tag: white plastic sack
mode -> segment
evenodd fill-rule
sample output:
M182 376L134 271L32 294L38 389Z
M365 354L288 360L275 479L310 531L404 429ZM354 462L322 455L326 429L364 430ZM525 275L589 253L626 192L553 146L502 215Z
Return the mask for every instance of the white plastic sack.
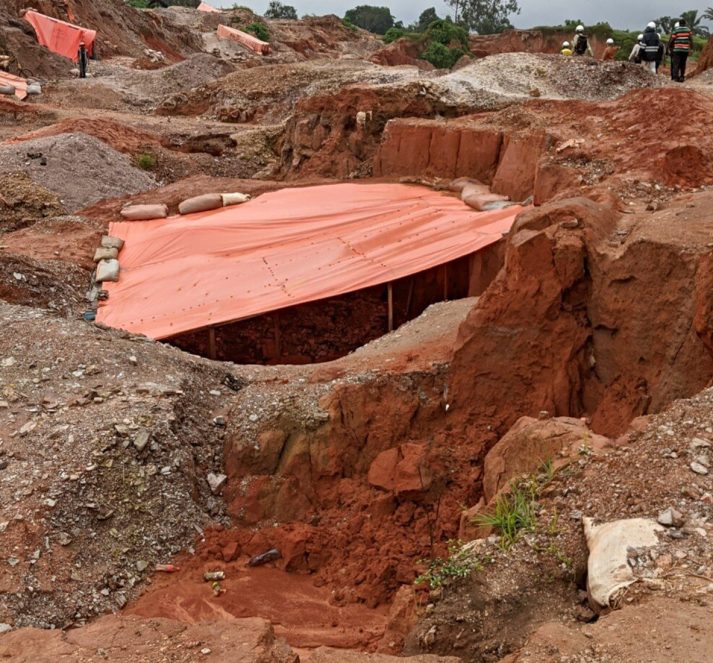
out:
M183 201L178 205L179 213L183 215L188 214L216 209L223 207L223 199L222 194L214 193L196 196Z
M120 268L119 261L115 259L108 260L102 260L97 264L96 279L97 282L112 281L118 281Z
M593 524L593 518L583 518L584 531L589 551L587 588L591 606L597 611L611 606L611 600L617 592L636 581L628 562L627 548L655 547L659 542L656 533L664 529L654 521L641 518L619 520L597 526Z
M98 262L102 260L106 260L115 259L118 257L118 250L115 248L100 247L96 249L94 256L94 262Z
M243 203L248 201L252 197L248 194L238 193L222 193L222 202L223 206L229 206Z
M16 90L15 86L7 84L8 85L0 85L0 94L9 95L14 95Z
M126 206L120 212L121 216L129 220L148 220L162 218L166 218L168 214L168 207L164 204L139 204Z
M120 238L107 235L101 237L101 246L105 248L115 248L118 252L123 248L124 244L124 240Z
M42 91L41 85L39 83L33 82L28 85L26 89L28 95L40 95Z

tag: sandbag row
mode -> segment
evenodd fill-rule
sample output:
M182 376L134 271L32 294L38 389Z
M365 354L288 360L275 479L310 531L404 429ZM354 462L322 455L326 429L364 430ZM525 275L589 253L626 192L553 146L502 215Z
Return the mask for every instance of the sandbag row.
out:
M213 210L246 202L251 198L249 194L239 193L208 193L186 199L180 202L178 208L179 214L184 215ZM164 218L168 217L168 206L164 204L137 204L128 205L121 209L120 213L122 217L128 220L151 220Z
M490 211L504 208L513 204L507 196L493 193L487 185L476 180L464 177L453 180L449 185L449 189L454 192L460 193L461 200L469 206L478 211Z
M102 237L100 245L95 251L94 260L96 267L95 282L113 282L118 281L119 277L120 266L118 258L119 253L124 244L124 240L119 238L106 235Z

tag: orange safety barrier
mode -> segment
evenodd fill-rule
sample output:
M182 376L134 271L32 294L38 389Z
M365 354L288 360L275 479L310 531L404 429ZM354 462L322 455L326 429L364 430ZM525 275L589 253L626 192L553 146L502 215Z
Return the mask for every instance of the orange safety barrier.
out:
M39 13L28 9L23 16L28 21L35 31L39 44L58 54L77 62L79 46L83 40L89 56L93 56L96 37L96 31L68 23Z
M4 71L0 70L0 85L11 85L15 87L15 95L18 99L23 100L27 97L27 80Z
M498 241L510 228L521 206L488 212L475 212L458 198L422 187L388 183L368 184L350 183L286 189L263 195L240 206L145 222L112 222L109 233L126 241L120 255L121 272L118 283L104 283L110 298L98 310L98 322L160 339L386 283L463 257Z
M200 11L212 13L220 13L220 10L217 9L213 7L209 4L205 2L201 2L197 8Z
M221 38L231 39L238 42L257 53L265 55L270 54L270 47L269 43L263 41L254 36L244 32L221 24L217 29L217 35Z

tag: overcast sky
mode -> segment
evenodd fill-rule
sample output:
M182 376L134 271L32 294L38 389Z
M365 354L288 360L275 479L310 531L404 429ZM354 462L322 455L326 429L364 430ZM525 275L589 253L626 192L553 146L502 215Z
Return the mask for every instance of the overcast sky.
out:
M651 20L664 15L673 15L691 9L703 10L708 6L713 6L713 1L680 0L520 0L521 14L511 19L516 27L532 27L537 25L560 24L566 19L580 19L586 23L606 21L618 28L641 29ZM434 6L440 15L445 15L451 10L444 2L432 0L392 0L388 2L381 0L283 0L284 4L293 5L300 16L304 14L333 14L343 15L345 11L360 4L371 4L381 6L389 6L393 15L406 23L414 22L423 9ZM237 4L248 6L261 15L268 7L268 0L238 0ZM206 0L217 7L230 7L236 0Z

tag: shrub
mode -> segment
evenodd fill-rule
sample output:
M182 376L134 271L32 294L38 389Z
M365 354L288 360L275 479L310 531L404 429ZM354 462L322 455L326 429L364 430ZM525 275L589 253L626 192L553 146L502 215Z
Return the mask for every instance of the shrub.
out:
M392 27L384 35L383 39L385 43L389 44L404 36L405 32L404 29L400 28Z
M439 69L450 69L465 52L458 48L450 48L437 41L432 41L428 47L420 57L429 62Z
M460 44L463 49L468 50L469 47L468 34L462 26L454 24L450 21L439 19L431 23L426 31L426 35L432 42L436 42L448 46L454 43Z
M421 560L428 565L428 570L415 579L416 584L427 584L431 590L439 588L453 580L465 579L474 571L482 570L482 564L478 558L473 555L472 551L464 547L460 541L450 541L448 545L449 549L449 555L446 559L438 557L430 560Z
M263 41L268 42L270 38L269 32L267 28L263 23L257 22L253 22L245 27L245 31L253 34L259 39Z
M342 20L342 22L343 26L351 30L355 31L357 28L352 22L349 18L345 17Z
M480 515L474 521L479 525L493 527L501 537L501 545L505 548L509 547L515 542L522 531L532 530L536 522L536 503L537 487L534 482L523 484L513 485L510 494L500 496L496 501L495 508L492 513Z

